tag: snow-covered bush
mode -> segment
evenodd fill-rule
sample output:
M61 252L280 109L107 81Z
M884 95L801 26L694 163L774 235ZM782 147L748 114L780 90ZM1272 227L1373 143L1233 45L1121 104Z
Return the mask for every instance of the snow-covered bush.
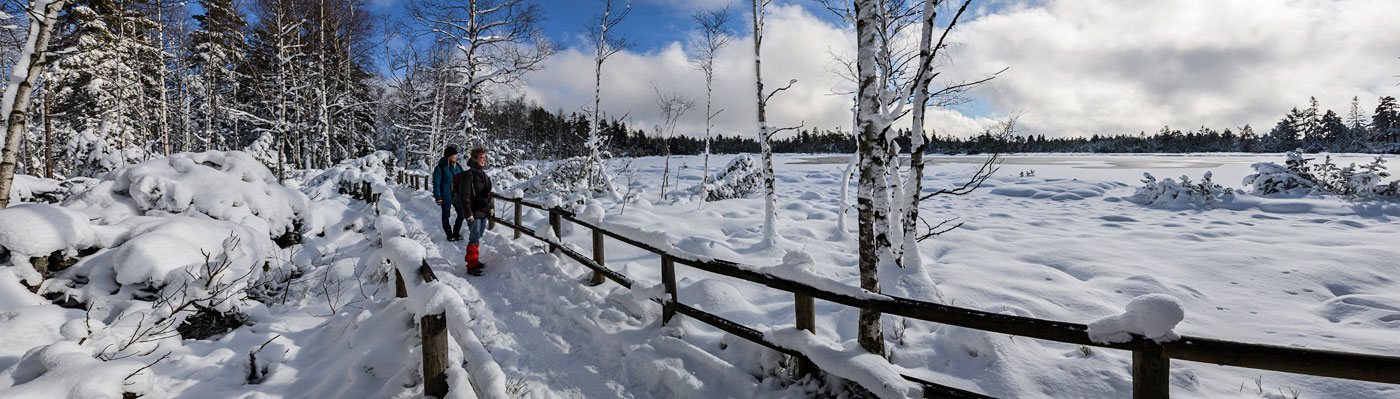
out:
M1212 181L1212 173L1207 171L1199 183L1192 182L1189 177L1182 175L1179 183L1170 178L1158 181L1151 173L1144 173L1143 182L1146 186L1138 188L1128 201L1144 205L1176 207L1208 207L1217 202L1234 200L1234 189L1224 187Z
M312 178L302 187L302 191L313 200L327 199L337 194L350 194L355 197L360 192L362 184L367 182L376 187L372 191L382 192L396 163L391 153L387 151L377 151L369 155L359 158L343 161Z
M1252 167L1256 173L1246 176L1243 183L1252 186L1256 195L1284 194L1288 195L1329 194L1348 196L1356 199L1381 198L1400 198L1400 181L1393 181L1383 185L1382 180L1390 175L1385 169L1385 160L1380 157L1369 163L1358 167L1355 162L1343 168L1333 163L1330 156L1325 157L1322 163L1309 165L1315 158L1304 158L1299 150L1286 153L1287 159L1284 166L1269 162L1254 163Z
M735 198L744 198L756 193L762 184L763 173L756 160L751 155L743 154L736 157L719 173L710 177L710 179L703 183L709 189L702 192L709 192L706 201L716 201ZM698 195L704 187L698 186L691 190Z
M211 151L199 153L181 153L140 163L120 169L111 180L102 182L66 201L63 206L88 212L90 217L104 219L111 222L130 216L199 215L244 225L275 239L286 246L299 241L302 227L308 224L308 200L305 195L280 185L274 175L263 165L245 153L236 151L225 152Z
M499 168L492 168L486 171L491 178L493 184L497 190L505 190L512 189L540 174L539 170L533 166L529 165L512 165Z
M586 157L573 157L558 162L516 187L522 190L526 197L535 197L547 195L558 195L568 197L581 197L585 194L590 195L600 195L606 193L603 189L590 187L585 167Z
M57 203L67 196L68 188L63 181L26 175L16 174L12 182L9 203L32 202Z

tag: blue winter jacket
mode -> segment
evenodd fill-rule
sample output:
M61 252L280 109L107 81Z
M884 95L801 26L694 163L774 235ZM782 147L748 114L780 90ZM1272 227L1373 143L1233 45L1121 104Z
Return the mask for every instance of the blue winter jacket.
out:
M454 176L463 171L459 164L448 161L447 157L442 157L432 173L432 189L433 195L436 200L440 200L446 205L452 204L452 196L451 189Z

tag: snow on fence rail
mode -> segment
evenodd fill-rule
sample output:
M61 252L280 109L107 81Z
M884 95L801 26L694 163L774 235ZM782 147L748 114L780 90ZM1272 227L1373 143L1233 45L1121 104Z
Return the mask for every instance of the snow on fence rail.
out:
M674 267L677 263L708 272L757 283L794 294L798 329L814 332L813 299L820 299L848 306L937 323L1058 342L1132 351L1133 355L1132 373L1134 398L1166 398L1170 396L1170 359L1174 359L1254 369L1393 384L1400 384L1400 357L1290 347L1186 336L1162 344L1137 334L1125 342L1103 343L1091 340L1086 324L1073 323L994 313L873 293L855 288L833 290L824 282L783 278L751 266L719 259L706 259L671 248L664 249L606 229L569 211L494 194L496 198L514 204L514 221L509 221L492 215L492 221L514 229L516 239L524 234L549 243L552 252L560 252L594 271L592 284L602 284L604 277L630 289L635 283L630 278L604 265L603 236L660 255L665 298L655 300L663 305L663 325L677 313L688 316L739 337L799 359L799 374L815 371L810 354L800 349L774 342L774 336L678 302ZM593 249L591 258L559 240L562 218L592 230ZM924 397L984 398L989 396L926 381L905 375L905 379L922 385ZM541 236L521 224L523 206L548 211L552 235Z

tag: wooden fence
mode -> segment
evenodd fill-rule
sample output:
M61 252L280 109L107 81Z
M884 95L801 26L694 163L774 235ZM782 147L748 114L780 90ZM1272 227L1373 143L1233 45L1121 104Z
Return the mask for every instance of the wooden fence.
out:
M660 256L665 298L658 301L663 307L663 325L679 313L734 335L799 359L798 373L810 373L816 368L801 352L769 342L760 331L678 302L675 267L679 264L712 273L760 284L793 294L797 328L814 332L814 298L852 307L920 320L980 330L1071 344L1132 351L1133 398L1167 398L1170 394L1170 359L1174 359L1264 370L1394 384L1400 384L1400 357L1278 346L1185 336L1175 341L1160 344L1140 336L1123 343L1099 343L1088 338L1087 325L994 313L897 297L878 295L858 297L826 291L800 282L778 278L753 267L723 260L700 259L689 254L666 251L579 219L569 211L492 194L497 198L514 204L513 221L492 216L493 221L513 229L517 239L523 234L547 242L551 251L564 254L593 271L592 284L600 284L607 279L629 288L635 283L631 278L605 266L603 241L605 236ZM587 256L557 241L547 239L521 224L523 206L546 211L555 237L561 237L561 219L592 230L592 256ZM990 396L925 381L906 375L905 379L924 385L926 397L949 398L986 398Z

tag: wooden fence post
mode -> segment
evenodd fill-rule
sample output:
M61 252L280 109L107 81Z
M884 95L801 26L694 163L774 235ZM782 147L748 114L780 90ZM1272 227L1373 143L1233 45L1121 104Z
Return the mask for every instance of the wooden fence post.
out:
M442 398L446 397L448 390L447 377L445 373L448 361L448 341L447 324L445 314L425 315L420 321L422 344L422 367L424 379L424 395Z
M556 210L550 208L549 213L549 222L556 239L559 244L552 243L551 242L550 253L556 253L559 245L563 243L561 231L561 220L560 216Z
M675 311L673 304L678 302L677 288L674 264L673 259L668 255L662 254L662 278L665 291L669 298L663 304L663 313L662 324L666 325L674 315Z
M522 199L516 198L511 201L514 203L514 224L518 227L522 227ZM519 239L521 236L521 230L516 229L514 233L514 239Z
M814 299L810 296L794 293L796 326L799 330L805 330L815 334ZM817 367L807 357L800 357L797 367L797 374L799 378L809 375L818 370Z
M362 182L361 188L363 197L362 197L365 202L368 203L372 202L371 199L372 188L370 183L366 181L367 182Z
M408 294L405 282L401 274L396 267L394 272L396 280L396 298L407 298Z
M605 265L604 240L604 234L596 227L592 229L593 252L593 260L601 267ZM604 283L604 275L599 271L595 270L590 281L590 285L595 286L600 285Z
M1133 399L1165 399L1170 397L1170 359L1162 356L1162 350L1160 346L1154 346L1154 350L1146 351L1134 351L1132 367Z

